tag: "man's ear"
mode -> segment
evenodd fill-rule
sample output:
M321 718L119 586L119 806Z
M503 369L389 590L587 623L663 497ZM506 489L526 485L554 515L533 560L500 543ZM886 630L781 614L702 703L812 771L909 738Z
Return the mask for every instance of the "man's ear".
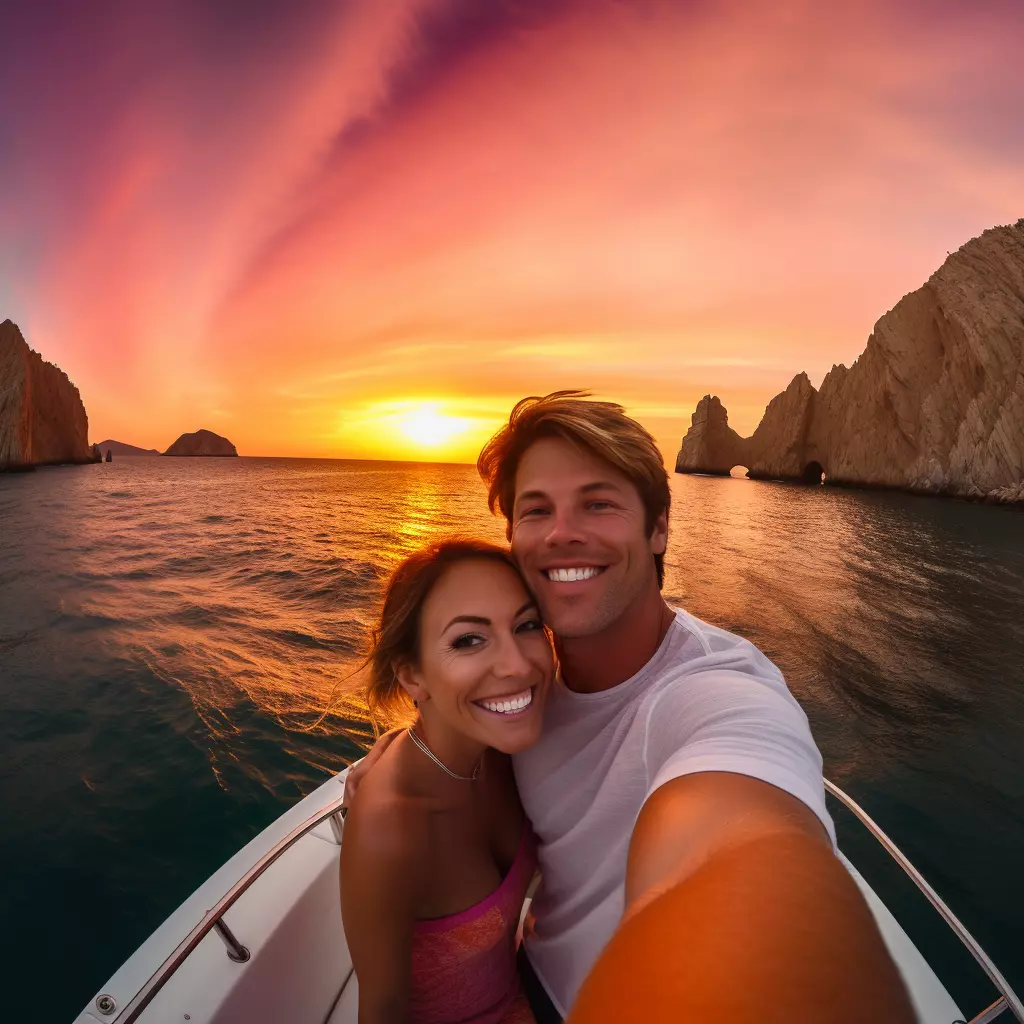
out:
M418 704L430 699L430 695L423 685L420 674L414 665L407 663L401 663L395 670L396 678L399 684L410 696Z
M663 511L655 520L652 529L651 535L652 553L657 555L665 553L667 545L668 521L668 516L667 511Z

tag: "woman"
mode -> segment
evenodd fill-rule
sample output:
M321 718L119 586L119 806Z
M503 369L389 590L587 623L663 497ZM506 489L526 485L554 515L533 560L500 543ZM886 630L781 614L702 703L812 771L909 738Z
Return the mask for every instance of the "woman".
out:
M553 650L535 604L512 558L502 549L480 541L457 539L436 543L404 560L390 579L370 658L367 702L375 721L415 709L415 723L393 742L361 784L347 816L341 864L342 916L359 985L360 1024L401 1021L530 1024L534 1021L520 988L515 962L515 937L523 898L535 868L533 837L518 800L509 756L539 739L544 701L554 672Z

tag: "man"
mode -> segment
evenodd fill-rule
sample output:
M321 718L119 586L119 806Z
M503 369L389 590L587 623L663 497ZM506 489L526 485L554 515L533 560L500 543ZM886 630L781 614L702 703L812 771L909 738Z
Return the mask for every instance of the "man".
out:
M492 508L505 515L510 546L555 638L560 670L546 709L543 739L513 761L521 799L540 841L541 881L525 943L524 976L540 1024L567 1014L603 950L612 958L588 985L580 1012L597 1021L622 991L621 1017L637 995L622 974L622 964L643 950L647 1007L661 1006L672 1020L705 1013L719 1020L769 1019L812 1020L914 1020L904 991L863 900L833 853L834 831L824 803L820 758L805 717L775 666L749 642L667 606L661 595L670 498L667 474L653 438L617 405L589 400L579 391L522 400L477 460Z

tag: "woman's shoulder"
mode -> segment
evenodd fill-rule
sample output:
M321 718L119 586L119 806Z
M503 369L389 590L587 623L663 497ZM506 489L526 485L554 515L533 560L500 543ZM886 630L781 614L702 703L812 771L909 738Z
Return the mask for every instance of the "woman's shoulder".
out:
M348 852L386 860L392 863L406 862L417 857L428 837L432 809L430 803L404 786L397 752L389 749L374 768L361 782L346 815L344 845L356 847Z

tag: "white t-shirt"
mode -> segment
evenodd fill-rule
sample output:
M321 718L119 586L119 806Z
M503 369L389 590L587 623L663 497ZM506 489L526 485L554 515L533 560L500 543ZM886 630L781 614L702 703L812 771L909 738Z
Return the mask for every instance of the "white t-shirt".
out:
M529 959L560 1013L567 1014L583 981L615 929L623 911L627 854L633 826L647 797L667 781L695 772L726 771L761 779L795 796L815 812L835 843L834 827L825 806L821 758L810 732L806 716L789 691L779 670L751 643L679 610L656 654L636 675L611 689L595 693L575 693L557 681L549 695L542 738L536 746L514 757L515 774L523 805L540 840L541 885L533 901L536 934L525 942Z

